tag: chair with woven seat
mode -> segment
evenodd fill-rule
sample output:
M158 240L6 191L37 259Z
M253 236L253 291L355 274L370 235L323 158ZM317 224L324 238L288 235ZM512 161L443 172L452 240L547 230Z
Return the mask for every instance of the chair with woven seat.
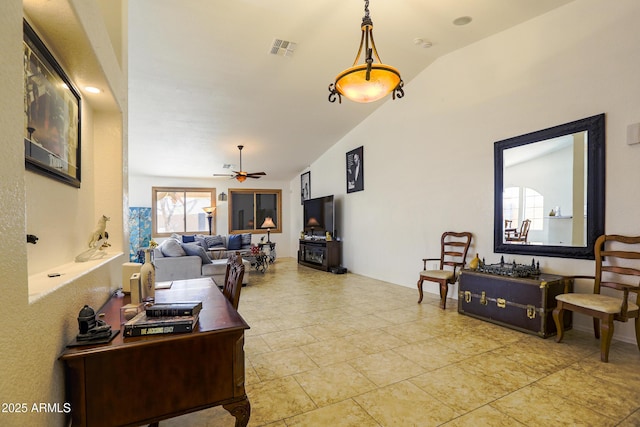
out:
M222 292L236 310L238 309L240 295L242 286L242 282L245 271L245 269L240 252L235 252L235 254L230 254L228 258L224 284L222 290Z
M520 230L514 229L505 229L505 241L510 242L514 242L527 243L528 238L528 234L531 224L531 220L527 219L521 222Z
M427 258L423 259L423 270L420 275L417 285L419 292L419 298L418 303L421 303L423 299L423 282L428 281L438 283L440 294L440 308L445 309L448 290L448 286L457 282L459 274L466 262L466 257L471 243L472 235L470 232L444 232L441 237L441 251L440 258ZM435 270L427 270L427 261L439 261L439 269Z
M601 362L608 362L609 351L614 331L614 321L626 322L630 319L635 319L635 326L636 342L640 351L640 311L637 299L640 292L640 237L630 237L618 235L602 235L595 241L595 276L573 276L572 279L594 279L593 292L588 294L574 293L568 293L568 283L565 287L565 293L556 296L557 306L553 311L553 316L557 331L556 341L561 342L564 332L562 318L565 310L582 313L593 318L593 324L595 337L600 339ZM636 293L635 300L629 298L630 293ZM604 288L609 288L603 293Z

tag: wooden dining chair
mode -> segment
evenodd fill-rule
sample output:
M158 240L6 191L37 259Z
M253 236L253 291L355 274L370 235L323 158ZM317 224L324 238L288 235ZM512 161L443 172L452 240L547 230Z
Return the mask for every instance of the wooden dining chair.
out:
M456 283L459 274L466 262L466 258L473 235L469 232L444 232L441 237L441 251L440 258L423 258L423 270L420 275L417 285L419 293L419 298L418 303L421 303L423 299L423 281L438 282L440 293L440 308L445 309L448 290L448 285ZM427 261L439 261L439 269L435 270L427 270Z
M520 230L515 230L511 229L505 232L505 240L508 242L517 242L526 243L528 239L528 234L532 220L526 219L521 223Z
M595 337L601 340L600 344L601 362L608 362L609 351L614 331L614 321L626 322L630 319L634 319L635 325L636 342L640 351L640 325L639 308L637 299L640 294L640 237L630 237L618 235L602 235L595 241L595 276L573 276L572 279L593 279L594 284L592 293L585 294L572 292L568 292L569 280L565 286L565 293L556 296L557 306L553 311L553 316L557 331L556 342L562 342L564 332L562 318L565 310L582 313L593 318L593 324ZM629 298L630 293L636 293L636 299Z
M245 269L240 252L235 252L234 254L230 254L228 258L224 283L222 291L225 296L236 310L238 309L239 302L243 278L245 271Z

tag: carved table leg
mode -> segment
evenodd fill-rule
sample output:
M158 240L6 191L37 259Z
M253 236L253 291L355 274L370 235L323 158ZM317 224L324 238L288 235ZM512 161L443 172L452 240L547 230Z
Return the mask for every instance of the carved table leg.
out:
M236 418L235 427L246 427L249 421L251 409L250 407L250 403L247 397L245 395L244 399L231 403L223 405L223 408Z

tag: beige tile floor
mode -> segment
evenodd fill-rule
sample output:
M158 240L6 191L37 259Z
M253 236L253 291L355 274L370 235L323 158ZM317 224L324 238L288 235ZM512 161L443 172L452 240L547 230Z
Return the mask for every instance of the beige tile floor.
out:
M426 294L422 304L417 304L418 290L395 285L353 274L336 275L298 266L293 258L280 258L264 275L251 270L251 284L242 290L239 310L251 327L246 334L246 387L252 410L249 426L285 427L290 426L448 426L640 426L640 353L635 345L613 341L609 364L600 363L598 342L588 333L568 331L562 344L457 314L456 301L450 301L446 311L439 309L435 295ZM165 421L160 426L203 427L234 426L234 418L218 407Z

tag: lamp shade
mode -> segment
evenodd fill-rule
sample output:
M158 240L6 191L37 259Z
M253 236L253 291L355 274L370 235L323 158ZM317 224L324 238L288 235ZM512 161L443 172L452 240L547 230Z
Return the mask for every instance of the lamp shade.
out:
M337 76L335 86L337 91L349 99L356 102L365 103L374 102L384 97L393 91L399 84L401 80L400 74L398 70L391 66L383 64L371 64L369 79L366 78L368 66L365 64L350 67Z
M262 225L261 224L261 228L276 228L276 226L273 221L271 217L266 217Z
M203 211L207 213L207 215L210 215L215 211L216 207L205 207L204 206Z
M308 226L306 227L317 227L321 225L315 217L310 217L306 225Z

